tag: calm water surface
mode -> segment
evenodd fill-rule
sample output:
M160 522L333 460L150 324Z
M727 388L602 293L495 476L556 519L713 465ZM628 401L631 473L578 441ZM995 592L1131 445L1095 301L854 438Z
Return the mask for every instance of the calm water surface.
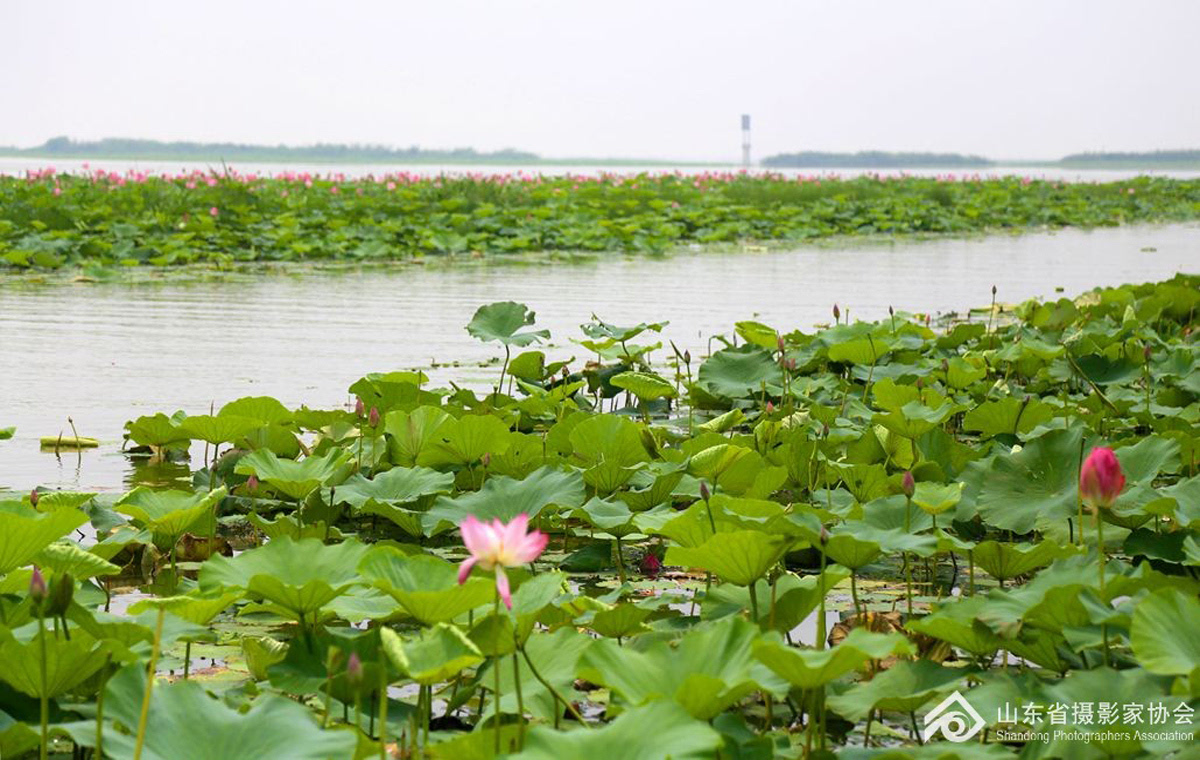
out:
M0 281L0 427L18 426L16 438L0 442L0 485L24 490L36 485L93 490L118 490L129 480L129 465L119 448L124 421L159 411L201 413L244 395L272 395L288 405L331 406L347 402L347 386L367 372L430 366L434 362L462 361L465 366L432 370L433 379L485 388L499 368L476 365L503 352L470 338L464 329L478 305L512 298L537 311L538 325L553 330L551 357L586 357L587 352L569 341L593 312L615 324L671 320L663 336L701 356L711 335L729 331L735 321L754 318L785 330L827 321L835 301L854 318L881 318L891 304L898 310L946 312L987 304L993 283L1005 302L1080 292L1098 286L1163 279L1179 272L1200 272L1200 225L1188 224L848 247L816 247L769 253L683 253L662 259L610 256L590 262L273 276L222 282L36 284ZM38 437L69 433L69 415L82 435L102 439L101 449L60 457L39 451ZM651 357L665 363L665 351Z

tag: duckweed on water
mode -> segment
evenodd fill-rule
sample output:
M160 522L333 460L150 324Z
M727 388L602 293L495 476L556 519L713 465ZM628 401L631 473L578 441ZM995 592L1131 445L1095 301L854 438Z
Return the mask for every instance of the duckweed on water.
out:
M741 321L732 340L706 358L665 353L654 337L661 324L583 326L587 365L547 362L533 313L513 302L482 306L468 330L506 349L492 392L432 387L420 372L370 374L349 387L359 403L336 409L291 409L266 396L239 399L212 414L156 413L127 423L128 454L190 464L190 486L106 495L46 492L0 501L0 755L15 758L38 750L104 757L208 758L493 757L546 758L870 757L1159 757L1191 747L1200 688L1200 582L1199 371L1195 330L1199 277L1180 276L1167 282L1102 290L934 330L918 315L829 326L810 333ZM524 523L550 537L546 551L525 567L506 567L511 609L486 567L517 564L493 538L473 538L480 564L460 577L461 526L467 519ZM1083 459L1102 445L1113 448L1123 488L1107 456L1104 482L1079 487ZM103 611L134 586L141 598L121 616ZM941 706L958 691L983 722ZM69 537L90 521L99 540L82 544Z

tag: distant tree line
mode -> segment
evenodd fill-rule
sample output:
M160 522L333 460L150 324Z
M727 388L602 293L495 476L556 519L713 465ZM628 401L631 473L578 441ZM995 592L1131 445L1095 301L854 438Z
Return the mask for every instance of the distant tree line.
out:
M1107 163L1120 164L1138 163L1145 164L1165 163L1170 164L1179 164L1183 163L1200 164L1200 148L1189 150L1161 150L1150 152L1089 152L1072 154L1062 158L1059 163L1068 164L1103 164Z
M131 157L154 158L263 160L361 162L438 162L536 162L540 157L533 153L509 149L487 152L476 151L472 148L458 148L447 150L427 149L416 146L402 148L365 144L332 144L322 143L306 146L269 146L232 143L202 143L182 141L168 142L153 140L121 138L106 138L94 141L77 141L61 136L47 140L43 145L23 150L11 149L5 152L36 155L90 158L127 158Z
M952 153L935 153L868 151L849 153L806 151L804 152L773 155L762 160L762 166L776 168L842 168L965 167L989 167L995 163L981 156Z

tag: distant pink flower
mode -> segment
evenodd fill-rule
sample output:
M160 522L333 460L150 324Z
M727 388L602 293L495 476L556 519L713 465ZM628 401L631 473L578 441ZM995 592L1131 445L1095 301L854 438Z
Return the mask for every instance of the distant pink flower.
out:
M493 519L490 523L482 522L473 516L468 516L460 526L464 543L471 555L460 566L457 581L464 584L476 563L484 570L494 570L497 592L508 608L512 609L511 591L503 567L514 567L531 562L543 552L548 541L548 536L540 531L527 532L529 516L521 512L506 525L498 519Z
M210 208L209 213L212 217L216 217L219 215L219 211L217 207L216 208L215 206Z
M1125 486L1126 479L1121 470L1120 464L1112 450L1106 447L1098 447L1092 451L1082 465L1080 476L1080 492L1083 500L1095 509L1111 507Z

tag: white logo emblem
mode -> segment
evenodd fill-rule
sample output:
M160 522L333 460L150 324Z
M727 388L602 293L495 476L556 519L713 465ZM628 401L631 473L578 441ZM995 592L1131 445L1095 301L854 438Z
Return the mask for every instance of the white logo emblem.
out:
M946 739L952 742L964 742L975 736L986 724L984 720L960 692L955 691L924 716L925 727L922 732L923 741L928 742L932 736L940 731Z

